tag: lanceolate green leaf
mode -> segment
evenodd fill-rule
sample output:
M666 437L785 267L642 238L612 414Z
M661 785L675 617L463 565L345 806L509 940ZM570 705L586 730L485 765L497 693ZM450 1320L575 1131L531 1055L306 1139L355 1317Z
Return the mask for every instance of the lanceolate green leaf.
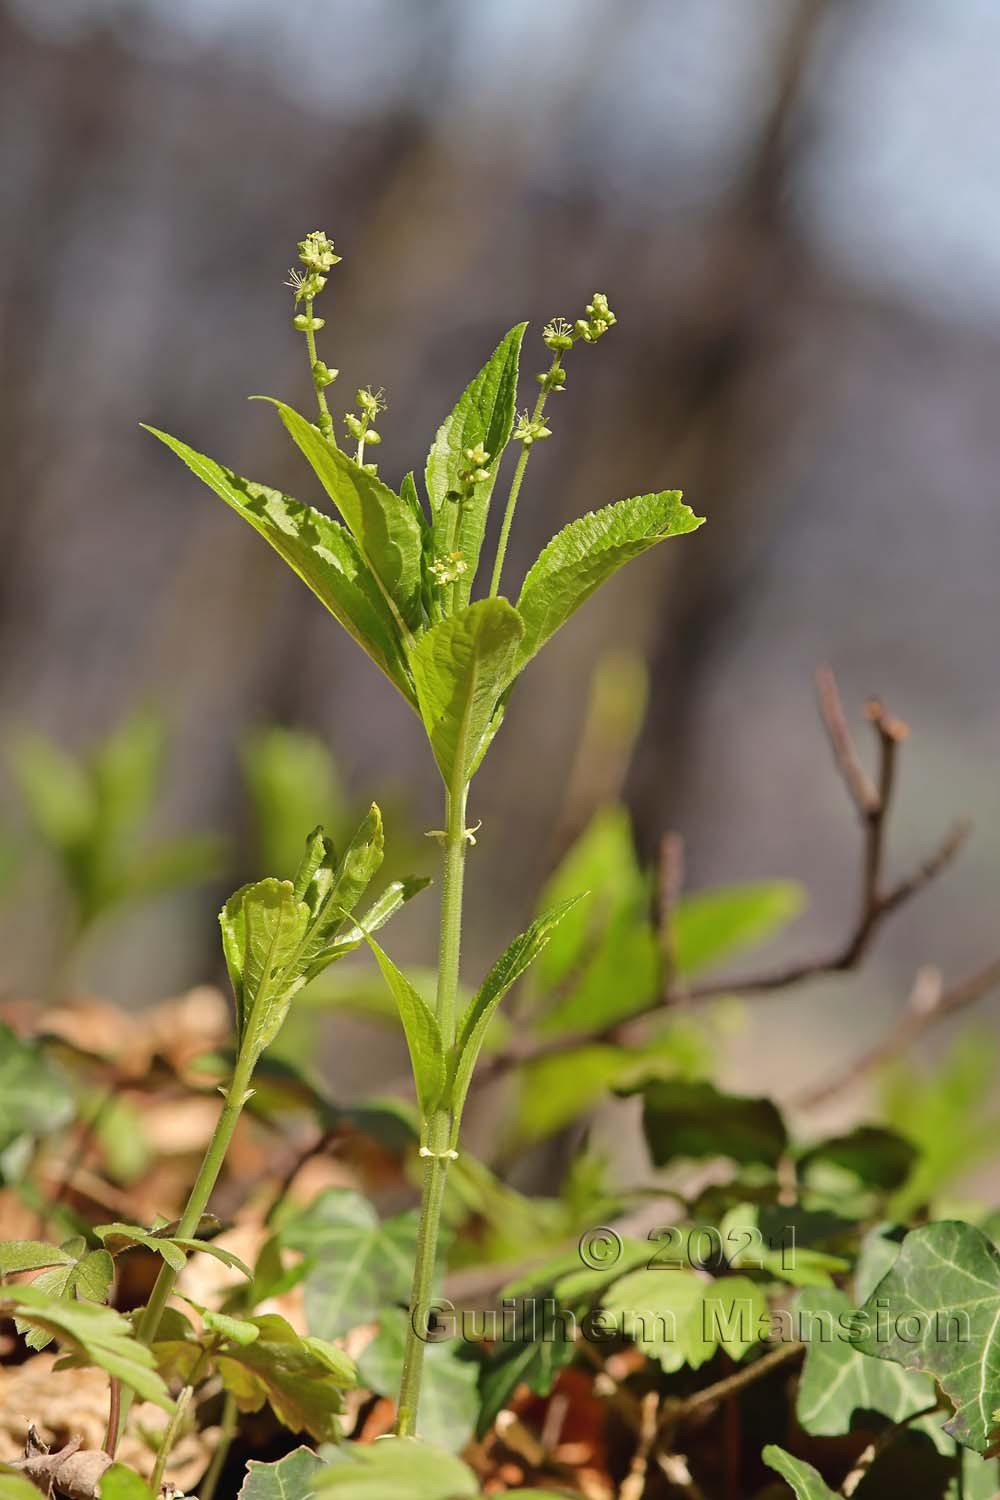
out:
M762 1454L763 1462L784 1478L793 1491L798 1500L838 1500L838 1494L826 1485L821 1476L809 1463L795 1457L776 1445L771 1444L764 1447Z
M313 868L304 888L303 900L309 912L308 930L296 962L308 981L317 975L336 954L339 934L380 867L383 859L384 837L381 813L377 805L373 803L339 859L331 841L325 840L325 855ZM311 866L313 857L311 853L307 857Z
M275 400L282 422L316 474L353 535L369 565L406 627L416 629L421 619L421 573L422 541L420 524L409 506L376 476L357 464L353 458L326 441L314 426L292 408Z
M437 433L427 459L425 480L433 517L433 534L436 551L460 550L467 569L456 585L459 604L467 604L479 559L491 496L504 450L510 438L516 404L519 353L526 323L515 326L504 338L480 372L469 385ZM474 487L471 498L462 505L459 520L454 500L447 498L461 489L461 474L470 468L465 451L481 443L488 454L489 477Z
M375 577L351 534L331 517L274 490L244 479L162 431L146 428L174 451L201 480L263 536L411 703L414 699L399 628Z
M560 922L582 897L578 895L555 906L541 915L511 943L490 971L462 1019L458 1036L449 1061L449 1102L454 1118L454 1134L456 1138L471 1078L490 1022L503 997L542 951Z
M236 1001L239 1045L249 1044L258 1055L276 1035L285 1016L291 996L286 968L302 947L311 915L307 902L296 900L293 882L270 877L237 891L220 912L223 946Z
M369 943L384 978L395 1000L406 1038L420 1107L425 1118L429 1117L440 1103L445 1081L445 1060L442 1040L437 1021L426 1003L406 977L372 938Z
M526 626L519 659L526 663L585 600L624 564L664 539L692 531L703 523L681 500L681 491L669 491L621 500L571 522L547 544L525 579L517 606Z
M906 1235L896 1261L858 1312L864 1326L855 1346L867 1355L894 1361L908 1370L932 1375L955 1406L955 1416L944 1426L962 1445L983 1453L991 1448L998 1423L994 1415L1000 1404L1000 1253L980 1230L959 1221L943 1221L918 1228Z
M464 784L472 773L480 746L488 733L498 699L512 677L523 630L518 613L504 599L487 599L476 603L431 627L418 641L410 659L420 710L442 778L450 788L458 781Z

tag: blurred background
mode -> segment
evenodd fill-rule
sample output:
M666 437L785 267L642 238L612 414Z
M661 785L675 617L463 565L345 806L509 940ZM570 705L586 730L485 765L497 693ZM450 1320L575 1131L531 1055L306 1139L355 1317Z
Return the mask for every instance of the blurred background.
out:
M349 800L406 797L416 863L433 864L418 832L439 822L437 781L415 719L274 555L137 426L150 420L249 475L315 501L311 477L269 410L244 401L258 390L309 406L308 372L284 279L305 231L325 228L343 256L324 298L323 356L342 370L331 404L340 413L359 384L387 388L380 470L391 483L422 461L435 427L509 325L528 317L522 405L547 357L537 332L556 313L575 318L595 288L608 292L619 325L599 349L573 351L567 391L550 404L553 437L533 458L507 570L512 587L549 536L575 514L622 496L675 485L710 523L692 539L655 551L588 606L526 676L474 795L473 816L484 820L469 886L469 966L484 965L527 916L566 828L566 773L578 750L592 670L609 644L640 654L650 665L648 713L627 767L597 757L597 796L623 788L646 852L666 827L684 834L690 887L776 875L803 878L812 904L781 942L791 955L835 943L853 916L859 840L814 715L812 670L832 662L852 712L873 692L914 727L903 758L892 859L899 870L922 858L958 813L973 816L976 834L958 866L890 926L864 973L754 1010L734 1052L735 1079L801 1086L836 1052L882 1033L927 960L954 977L993 956L997 925L1000 555L1000 179L1000 111L994 86L1000 12L984 0L549 0L545 7L516 0L0 0L0 359L3 363L0 645L4 837L13 871L0 905L3 991L36 993L52 982L52 873L43 858L20 856L26 818L7 752L39 732L78 754L144 703L164 713L171 738L156 822L162 836L221 834L230 851L209 884L154 903L91 947L79 981L132 1008L218 975L217 899L259 870L244 781L246 735L264 723L310 730L332 746ZM415 902L395 942L416 963L433 960L434 906Z

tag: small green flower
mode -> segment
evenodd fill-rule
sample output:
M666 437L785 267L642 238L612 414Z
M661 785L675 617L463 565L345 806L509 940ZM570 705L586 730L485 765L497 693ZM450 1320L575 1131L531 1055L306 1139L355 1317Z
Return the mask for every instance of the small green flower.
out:
M489 465L490 455L481 442L464 450L464 454L468 467L460 473L460 479L465 490L469 491L475 484L480 483L489 478L490 474Z
M334 245L323 231L312 231L298 245L300 261L312 272L324 276L342 259L334 253Z
M571 326L564 318L558 317L549 322L543 329L543 341L548 348L554 352L559 352L570 349L574 342L574 334Z
M519 418L513 433L514 440L523 443L525 448L530 448L534 442L542 440L551 436L551 430L546 426L541 418L532 419L526 410Z
M429 565L429 570L439 585L444 586L452 584L467 571L468 566L461 551L453 551L436 558L434 562Z
M578 336L588 343L594 343L618 321L610 308L605 293L595 293L591 301L585 308L586 318L577 320L575 327Z

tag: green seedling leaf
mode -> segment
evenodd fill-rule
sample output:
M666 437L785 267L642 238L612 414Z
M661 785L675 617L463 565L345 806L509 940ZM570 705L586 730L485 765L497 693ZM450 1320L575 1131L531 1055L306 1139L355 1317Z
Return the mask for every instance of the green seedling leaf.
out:
M342 1392L357 1384L355 1366L343 1351L319 1338L300 1338L286 1321L278 1315L267 1315L248 1320L260 1334L253 1342L230 1340L214 1357L224 1387L233 1395L241 1411L258 1411L267 1401L280 1422L292 1432L306 1431L318 1441L335 1441L339 1435L338 1413L343 1409Z
M213 1258L230 1269L237 1271L247 1279L252 1281L252 1272L245 1262L229 1250L212 1242L176 1236L172 1236L170 1241L173 1245L190 1254L203 1253Z
M395 1001L406 1039L419 1103L424 1118L428 1120L440 1103L445 1087L445 1058L441 1033L435 1017L427 1004L407 978L373 939L369 938L369 944L388 987Z
M455 1344L451 1341L428 1344L425 1349L420 1405L420 1432L425 1441L454 1453L461 1452L473 1434L480 1407L478 1391L479 1365L475 1360L462 1358ZM388 1308L382 1312L378 1333L357 1358L361 1381L375 1393L395 1398L400 1387L408 1316L403 1309Z
M486 364L462 394L451 413L438 430L426 461L425 481L432 511L434 548L440 553L459 550L467 568L457 583L458 607L467 605L480 556L490 501L504 450L509 440L516 408L519 354L526 324L515 326L503 339ZM459 517L454 497L462 491L462 474L470 469L466 451L481 444L488 454L488 477L473 487L472 494L462 505Z
M100 1500L156 1500L150 1488L138 1473L122 1464L114 1463L106 1471L99 1481L97 1493Z
M478 602L431 627L421 636L410 657L420 711L440 773L447 786L466 783L476 766L479 753L489 733L499 697L511 680L523 629L518 613L504 599L486 599Z
M26 1240L0 1241L0 1275L4 1276L54 1266L72 1266L76 1264L76 1257L65 1249L48 1243Z
M454 1134L456 1138L471 1078L491 1020L503 997L540 954L561 922L583 897L576 895L545 912L511 943L490 971L462 1019L457 1039L449 1058L448 1094L454 1121Z
M308 1500L314 1493L314 1481L324 1462L309 1448L299 1447L277 1462L267 1463L257 1460L249 1460L247 1467L247 1473L238 1495L238 1500Z
M278 553L408 700L416 704L403 650L401 632L377 580L350 532L330 517L273 489L248 481L162 431L146 428L176 453L198 477L257 531Z
M679 1158L727 1157L740 1164L763 1163L773 1168L787 1148L787 1134L779 1111L770 1099L722 1094L709 1083L680 1080L660 1080L647 1084L640 1090L644 1095L643 1126L654 1164L659 1167Z
M456 1457L414 1438L386 1437L370 1445L350 1444L331 1455L332 1464L315 1478L315 1490L318 1495L333 1493L341 1500L427 1500L465 1500L479 1495L479 1482L472 1470Z
M141 1226L117 1222L95 1226L94 1233L102 1242L109 1253L114 1257L130 1248L141 1246L160 1256L175 1271L183 1270L186 1260L185 1252L171 1240Z
M953 1403L956 1415L944 1427L960 1444L983 1454L992 1448L1000 1403L1000 1255L990 1240L975 1227L958 1221L944 1221L917 1228L906 1235L894 1264L859 1311L860 1333L854 1344L865 1355L896 1362L908 1370L932 1376Z
M364 1323L376 1321L386 1305L405 1302L409 1293L416 1242L416 1216L408 1212L380 1223L374 1208L361 1194L345 1189L330 1189L281 1227L281 1244L306 1256L307 1270L304 1279L306 1319L311 1333L331 1340Z
M796 1304L796 1323L802 1327L806 1348L805 1361L797 1392L796 1415L801 1426L815 1436L840 1436L851 1431L856 1413L877 1412L894 1424L934 1403L934 1383L931 1377L906 1371L894 1364L874 1360L857 1350L850 1338L854 1308L846 1294L836 1289L810 1288L799 1295Z
M74 1363L96 1365L132 1388L143 1399L150 1400L170 1413L174 1409L166 1387L155 1370L153 1354L135 1339L130 1322L115 1310L86 1301L58 1299L31 1284L0 1288L0 1306L25 1323L52 1334L71 1351Z
M746 1278L733 1275L710 1283L692 1269L673 1267L665 1269L646 1269L630 1272L604 1293L601 1300L605 1311L616 1320L614 1327L628 1336L669 1374L684 1367L699 1368L723 1347L732 1359L738 1360L766 1334L768 1311L762 1287Z
M106 1304L114 1275L114 1265L111 1255L105 1250L87 1251L85 1241L80 1237L66 1242L61 1249L69 1258L34 1278L31 1285L37 1290L58 1299L71 1301L75 1299L97 1304ZM19 1324L17 1330L24 1335L27 1346L36 1351L45 1348L52 1341L52 1335L40 1328Z
M302 949L311 917L309 905L296 899L294 884L271 877L239 889L226 903L219 916L223 947L236 1004L238 1046L249 1046L257 1058L278 1032L287 1011L298 974L288 975L289 966Z
M388 600L404 625L413 631L421 622L421 529L409 506L376 476L357 464L354 459L328 442L313 425L292 408L274 398L263 398L275 405L286 428L342 516Z
M624 564L664 539L692 531L704 522L682 503L680 491L669 491L622 500L571 522L548 543L526 576L517 605L525 626L518 662L523 667L588 597Z
M781 931L802 911L806 900L803 888L791 881L765 881L745 885L707 890L683 898L678 904L674 919L674 935L678 971L686 977L729 958L735 952L761 944Z
M799 1500L839 1500L837 1493L829 1488L815 1468L806 1462L791 1455L777 1445L771 1444L764 1447L761 1457L766 1464L784 1478Z

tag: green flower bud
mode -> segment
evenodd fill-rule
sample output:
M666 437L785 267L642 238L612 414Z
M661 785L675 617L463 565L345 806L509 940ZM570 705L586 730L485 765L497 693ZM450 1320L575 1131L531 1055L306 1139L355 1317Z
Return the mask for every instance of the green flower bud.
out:
M344 423L349 433L359 442L366 435L366 425L364 421L353 413L347 412L344 417Z
M293 319L293 326L299 331L305 332L310 330L315 331L322 329L325 325L325 320L308 314L297 314Z
M312 368L313 379L318 388L325 388L335 381L340 373L338 369L328 367L323 361L316 360Z
M375 445L379 445L382 440L380 434L374 428L370 427L366 429L364 436L366 444Z

